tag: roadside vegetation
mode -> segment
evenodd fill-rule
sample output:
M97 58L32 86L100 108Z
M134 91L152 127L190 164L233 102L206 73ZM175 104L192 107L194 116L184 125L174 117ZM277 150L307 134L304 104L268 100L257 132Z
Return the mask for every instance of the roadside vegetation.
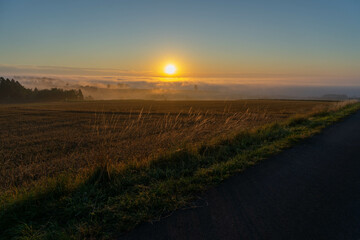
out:
M217 109L210 113L196 109L190 111L164 114L160 111L146 117L143 110L137 111L135 119L126 115L129 120L125 121L118 115L102 113L94 118L88 128L96 144L92 145L89 141L78 141L86 145L74 145L77 151L89 149L85 159L78 152L67 155L57 164L65 164L68 168L48 175L44 172L42 176L23 175L2 185L0 217L0 239L105 239L117 237L144 221L155 221L180 208L188 206L207 188L288 147L303 139L319 132L325 127L357 111L360 107L359 102L315 103L305 111L301 111L300 105L309 103L304 101L290 114L285 115L288 110L284 101L282 111L271 111L271 107L255 110L247 105L240 111L223 110L222 116ZM159 146L155 152L145 151L144 155L139 154L137 158L120 158L122 153L115 150L120 139L127 139L128 144L133 138L147 141L152 146ZM32 107L9 108L7 114L28 109L31 114ZM17 164L25 172L27 164L31 166L31 159ZM37 157L43 161L32 160L39 164L52 156L41 157L43 153L39 152ZM80 163L67 165L65 160L78 159ZM9 161L11 155L2 148L2 153ZM6 178L7 171L2 168L2 179ZM154 144L155 139L162 139L159 145ZM300 101L287 101L296 106ZM2 146L8 146L9 142L1 142ZM69 139L78 136L69 134ZM134 149L138 149L141 144L137 144ZM62 151L70 151L65 147ZM157 121L150 120L153 116ZM84 123L83 119L78 123Z

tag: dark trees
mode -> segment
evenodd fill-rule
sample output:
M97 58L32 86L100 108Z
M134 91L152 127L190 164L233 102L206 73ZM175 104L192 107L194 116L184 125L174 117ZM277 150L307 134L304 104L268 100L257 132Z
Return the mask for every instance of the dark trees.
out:
M36 88L34 90L28 89L22 86L18 81L7 79L0 77L0 103L20 103L24 102L45 101L53 101L76 100L83 100L84 98L81 90L65 90L56 88L40 90Z

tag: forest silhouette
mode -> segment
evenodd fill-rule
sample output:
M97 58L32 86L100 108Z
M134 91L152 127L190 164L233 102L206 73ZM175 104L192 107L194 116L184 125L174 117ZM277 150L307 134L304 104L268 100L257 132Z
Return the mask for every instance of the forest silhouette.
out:
M22 86L19 82L12 79L6 79L0 76L0 103L16 103L33 102L56 101L73 100L71 101L78 100L83 100L84 98L81 90L65 90L57 88L38 90L37 88L33 89L29 89Z

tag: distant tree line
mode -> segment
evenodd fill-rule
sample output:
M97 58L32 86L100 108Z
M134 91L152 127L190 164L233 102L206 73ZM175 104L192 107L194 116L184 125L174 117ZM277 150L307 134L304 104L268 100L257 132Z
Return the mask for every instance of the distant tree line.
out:
M49 101L53 101L76 100L83 100L84 98L81 90L65 90L57 88L38 90L36 87L34 90L26 88L19 83L18 81L7 79L0 77L0 103L21 103L26 102Z

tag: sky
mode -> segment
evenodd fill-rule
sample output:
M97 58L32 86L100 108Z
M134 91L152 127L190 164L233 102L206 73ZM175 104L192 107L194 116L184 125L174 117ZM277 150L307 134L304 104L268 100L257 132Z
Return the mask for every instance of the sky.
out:
M49 1L41 0L0 0L0 75L55 75L88 76L92 77L107 76L136 81L137 78L150 78L163 77L163 68L168 62L177 66L177 81L193 79L210 83L224 84L228 83L235 84L254 83L300 85L314 84L321 85L360 85L360 0L354 0L234 0L178 1L120 0L116 1L106 0Z

